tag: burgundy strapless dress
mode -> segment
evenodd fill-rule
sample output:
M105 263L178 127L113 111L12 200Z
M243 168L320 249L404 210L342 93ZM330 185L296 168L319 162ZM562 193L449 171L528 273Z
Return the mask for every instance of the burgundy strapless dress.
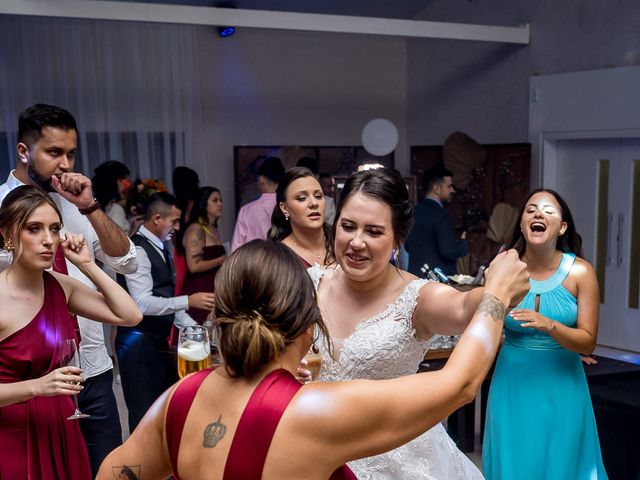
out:
M69 479L76 480L92 479L86 446L80 430L78 420L66 420L75 411L71 396L62 396L40 397L0 408L0 479L18 480L22 479L45 480ZM44 302L42 308L27 325L0 341L0 383L10 383L39 378L59 367L58 342L63 339L77 338L76 323L68 312L66 298L62 287L50 273L44 271Z

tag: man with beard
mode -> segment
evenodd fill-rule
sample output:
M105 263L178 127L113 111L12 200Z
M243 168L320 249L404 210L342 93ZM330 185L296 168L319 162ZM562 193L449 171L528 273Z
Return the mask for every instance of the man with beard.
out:
M409 254L409 272L419 276L423 276L420 269L426 262L432 270L439 266L447 276L457 274L456 259L467 254L466 231L458 238L454 230L452 216L444 207L444 203L449 203L455 191L452 180L453 173L442 166L436 166L426 171L423 178L423 190L426 196L417 206L415 210L415 223L405 242L405 248Z
M197 324L185 311L191 307L212 311L214 304L214 293L200 292L189 295L175 296L175 272L168 246L173 233L180 228L181 210L176 207L177 199L164 191L152 195L146 208L145 221L132 239L136 246L139 268L134 274L118 275L118 282L127 289L142 311L144 320L134 327L119 327L115 342L120 370L123 391L129 414L129 428L132 433L141 419L157 398L178 379L176 354L169 347L168 339L173 324L179 327Z
M91 180L82 174L73 172L75 157L77 149L77 126L74 118L68 111L56 106L37 104L28 108L20 115L18 123L17 165L0 188L0 203L11 190L23 184L34 185L48 192L62 213L64 226L62 234L66 231L84 235L91 255L116 271L124 273L134 272L137 268L135 247L124 232L111 221L100 208L100 204L93 196ZM81 336L80 351L81 366L85 380L83 390L78 396L79 409L91 417L79 420L82 433L87 444L93 474L95 475L104 457L122 442L122 438L116 401L112 390L113 366L105 345L102 324L82 317L77 317ZM62 250L57 250L53 270L66 273L94 289L93 283L71 263L65 260ZM10 252L2 250L0 254L0 270L9 267L12 258Z

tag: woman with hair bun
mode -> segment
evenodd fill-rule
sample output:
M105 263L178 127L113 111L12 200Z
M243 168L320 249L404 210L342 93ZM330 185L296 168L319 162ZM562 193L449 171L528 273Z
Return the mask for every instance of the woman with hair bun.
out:
M396 261L399 250L413 224L413 207L403 178L397 171L389 169L374 169L357 173L348 178L340 195L333 228L334 238L333 250L337 265L309 269L318 293L319 305L331 336L333 354L325 349L319 381L337 381L359 379L391 379L415 373L428 350L434 334L452 335L464 332L483 294L482 288L463 293L449 286L419 278L394 266L389 260ZM426 433L390 452L358 460L349 464L358 477L391 480L411 478L422 479L482 479L482 474L456 446L442 424L437 424Z
M134 478L163 479L170 475L179 480L210 478L253 480L310 479L356 479L344 462L389 450L417 436L463 404L473 400L498 348L506 306L524 294L528 281L523 266L514 251L503 254L493 262L487 274L485 293L469 327L443 370L383 381L365 381L300 384L294 377L299 363L315 341L315 331L326 333L311 280L293 251L281 243L267 240L255 240L239 248L223 265L216 278L216 309L220 349L225 365L214 370L204 370L187 377L160 397L125 444L107 456L98 475L99 480L112 479L114 472L133 472Z

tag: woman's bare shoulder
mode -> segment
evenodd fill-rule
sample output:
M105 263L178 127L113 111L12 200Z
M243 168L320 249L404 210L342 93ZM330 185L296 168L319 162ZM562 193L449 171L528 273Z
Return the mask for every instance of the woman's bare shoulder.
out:
M595 278L595 272L591 264L586 260L580 257L576 257L574 264L571 270L570 275L575 278L579 281L585 279L591 279L591 277Z

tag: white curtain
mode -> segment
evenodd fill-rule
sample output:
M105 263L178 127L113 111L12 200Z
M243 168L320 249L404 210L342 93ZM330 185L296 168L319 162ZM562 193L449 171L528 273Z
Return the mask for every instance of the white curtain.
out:
M175 166L187 164L188 160L202 157L200 136L202 121L197 36L198 27L160 24L47 18L0 15L0 184L16 163L17 120L19 113L32 104L42 102L61 106L69 110L77 119L79 132L79 154L75 169L91 176L96 165L108 160L118 160L128 165L133 178L164 178L170 188L171 172Z

